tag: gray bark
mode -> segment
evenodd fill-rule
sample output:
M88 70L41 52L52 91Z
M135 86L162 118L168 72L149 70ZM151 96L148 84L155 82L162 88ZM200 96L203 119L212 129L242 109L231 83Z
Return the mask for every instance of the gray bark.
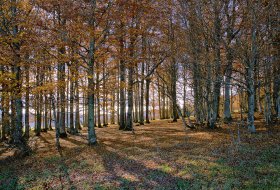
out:
M60 136L59 132L60 133L59 127L57 119L58 114L57 113L55 103L55 98L52 92L51 91L50 97L50 101L53 113L53 117L55 125L55 131L56 143L56 147L59 151L60 147L60 142L59 140Z
M251 7L252 24L251 37L252 42L251 49L251 55L250 60L247 60L248 64L246 65L248 66L247 71L247 81L248 91L247 89L248 95L248 130L253 133L257 131L256 130L254 123L255 100L255 81L254 83L255 74L254 70L257 60L257 39L256 18L255 5L251 5L254 7Z
M133 130L133 87L134 67L134 63L131 63L128 68L128 87L127 91L128 105L127 115L126 124L125 130L129 131ZM134 41L133 37L132 37L130 45L130 56L132 59L133 61L134 53L134 45L135 39Z
M80 109L79 111L80 107L79 94L79 85L78 87L79 83L77 78L75 81L75 131L77 134L78 130L81 130L80 117Z
M177 106L177 94L176 90L177 74L177 64L175 59L174 57L172 62L171 69L171 88L172 108L172 112L173 122L177 122L178 117Z
M225 95L224 112L224 120L227 121L227 122L232 120L231 111L230 109L231 105L230 93L231 85L231 81L232 69L230 65L230 68L227 69L230 70L226 72L225 87ZM231 63L227 63L231 65L233 64Z
M37 92L36 97L37 100L36 111L37 109L36 114L37 112L36 117L36 136L40 136L41 131L42 119L42 100L43 100L42 96L42 92ZM42 85L42 81L41 80L42 76L41 75L41 71L39 67L37 68L36 79L36 86L39 87Z
M71 76L74 76L74 72L73 69L70 68L71 75L70 80L70 132L71 134L75 134L76 132L75 133L74 120L74 91L75 93L73 77Z
M29 107L30 101L29 103L30 97L29 98L30 93L29 78L29 66L26 66L25 70L26 80L26 86L25 103L25 133L24 135L28 140L29 136L30 127L29 120Z
M133 70L134 70L132 66L129 67L128 76L128 88L127 92L128 100L128 104L127 117L125 130L130 130L128 131L132 130L133 126L133 119L132 115L133 109Z
M220 51L221 35L221 22L219 17L220 11L220 5L218 5L218 1L215 1L214 4L215 19L214 24L215 36L214 40L215 60L215 75L216 75L214 84L213 99L212 116L210 122L210 128L214 128L216 124L219 113L219 103L221 87L222 78L221 73L221 55Z
M14 63L13 61L12 71L15 76L15 88L12 102L15 103L15 110L13 119L15 120L15 127L13 133L13 142L17 145L21 145L24 143L22 133L23 133L22 128L23 127L22 122L23 117L22 112L23 107L22 100L22 91L21 93L22 85L22 78L21 73L20 58L21 60L20 53L20 45L18 42L14 42L16 43L13 43L14 55ZM13 6L12 6L11 10L12 14L12 20L15 21L17 16L18 11L17 7ZM13 27L12 34L15 39L18 37L19 30L17 25L15 24ZM16 6L16 1L12 0L12 1Z
M140 92L140 106L139 121L140 119L139 123L140 125L144 125L144 77L145 63L143 59L143 62L141 64L141 75ZM142 39L142 49L143 57L146 56L146 42L144 36Z
M120 87L119 94L120 94L119 98L120 106L119 123L120 127L118 128L121 130L125 129L126 126L125 121L125 112L126 108L125 97L125 63L123 59L124 55L124 42L123 35L125 34L120 34L122 35L120 38L120 62L119 66L120 72ZM123 23L121 23L121 30L124 30L123 29ZM124 31L120 31L122 32Z
M102 128L101 121L101 112L100 97L100 84L99 82L100 78L99 79L100 73L100 67L99 62L96 62L96 99L97 103L96 101L97 105L97 124L98 128Z
M93 145L97 143L97 139L96 137L94 125L94 91L93 93L94 87L94 72L95 52L95 38L93 37L92 36L90 40L89 51L88 71L88 143L89 145ZM96 2L95 0L91 0L93 15L90 21L90 26L95 27L95 16L94 14L96 6Z
M149 105L150 101L149 103L150 99L149 101L150 97L150 93L149 95L150 87L151 79L149 78L147 79L146 80L146 99L145 97L146 101L145 99L146 105L146 123L150 123L149 116Z

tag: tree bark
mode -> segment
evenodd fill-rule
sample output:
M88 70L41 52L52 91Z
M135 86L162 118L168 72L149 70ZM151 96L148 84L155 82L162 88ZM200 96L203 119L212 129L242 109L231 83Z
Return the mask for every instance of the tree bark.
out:
M150 97L150 93L149 95L150 87L151 79L149 78L147 79L146 80L146 98L145 96L146 101L145 99L146 105L146 123L150 124L148 123L150 123L149 116L150 110L149 112L149 107L150 99L149 101Z
M25 103L25 133L24 135L26 139L28 139L30 135L29 134L30 129L29 116L29 107L30 101L29 103L30 97L29 98L30 93L30 89L29 82L30 78L29 73L29 68L31 67L27 66L25 68L26 82L26 86Z
M119 128L120 130L124 130L126 128L125 117L126 104L125 101L125 72L126 68L125 67L125 63L123 59L124 55L124 39L123 35L125 34L121 34L120 41L120 65L119 63L120 69L119 67L120 71L120 92L119 90L120 98L119 97L120 104L120 108L119 123L120 127ZM121 23L121 30L124 30L123 29L123 23ZM120 31L122 32L124 31Z
M75 89L74 85L73 76L75 75L73 69L70 68L70 76L71 74L70 81L70 132L71 134L75 134L76 133L74 125L74 95L75 91L74 87ZM72 66L73 65L69 66L72 67Z
M92 36L90 40L89 51L88 72L88 118L88 143L89 145L93 145L97 143L97 140L95 132L94 123L94 91L93 93L94 87L94 72L95 52L95 38L93 37ZM93 14L92 18L90 20L90 26L94 28L95 28L95 15L94 15L96 7L96 2L95 0L91 0L91 3Z

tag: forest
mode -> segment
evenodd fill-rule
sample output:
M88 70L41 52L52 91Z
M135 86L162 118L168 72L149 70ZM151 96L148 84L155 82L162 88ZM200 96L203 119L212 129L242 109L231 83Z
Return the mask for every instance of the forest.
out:
M74 0L0 0L0 190L35 189L166 189L174 190L201 189L280 189L280 77L279 44L280 2L275 0Z

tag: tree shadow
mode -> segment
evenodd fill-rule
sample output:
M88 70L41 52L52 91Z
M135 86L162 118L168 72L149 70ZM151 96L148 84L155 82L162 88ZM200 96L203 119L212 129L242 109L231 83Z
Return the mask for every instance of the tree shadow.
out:
M131 189L139 189L137 188L152 189L160 188L169 189L178 189L178 181L187 180L176 176L172 174L159 169L151 168L147 167L142 163L136 160L130 159L125 156L109 150L107 146L100 142L96 150L97 154L101 156L103 164L105 168L112 176L112 178L121 181L125 180L124 184L120 184L127 186ZM126 175L134 177L133 179L125 178Z
M67 141L74 144L78 146L84 146L86 143L82 141L77 140L72 138L66 138L62 140Z
M59 172L65 174L62 176L60 175L59 177L61 185L61 188L64 189L64 184L62 179L63 177L66 178L67 181L69 186L66 188L72 190L77 189L77 187L73 185L73 182L70 177L69 173L69 169L66 163L65 162L66 159L67 161L67 157L64 156L63 153L62 149L59 149L58 151L60 156L59 169L61 171Z
M41 135L40 137L39 135L39 139L43 141L45 143L49 145L51 144L53 144L46 139L46 138Z
M19 177L16 171L13 169L9 167L2 170L0 167L1 170L0 175L0 190L6 190L23 189L22 186L22 185L19 184Z

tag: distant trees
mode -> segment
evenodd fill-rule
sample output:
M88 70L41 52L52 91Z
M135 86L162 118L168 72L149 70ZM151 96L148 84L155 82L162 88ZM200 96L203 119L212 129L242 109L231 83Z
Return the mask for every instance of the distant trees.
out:
M265 39L269 38L264 28L268 21L259 17L262 15L271 14L271 4L266 2L259 1L254 3L247 1L234 1L192 2L178 1L179 14L185 33L188 50L186 53L192 63L192 70L195 114L197 122L208 121L209 127L213 128L219 117L221 99L224 95L224 121L229 122L232 120L231 99L230 92L233 87L247 91L248 123L248 128L251 132L255 132L254 121L254 115L256 108L256 91L258 91L258 96L263 96L260 92L266 91L266 95L265 102L259 104L265 104L267 108L265 114L269 118L271 114L269 112L271 103L270 99L271 83L268 76L264 81L257 79L257 73L266 70L273 70L268 62L269 58L261 52L267 51L267 45L263 45L269 42ZM223 94L221 94L221 88L223 85L225 89ZM207 113L207 118L202 117L203 113ZM206 101L204 108L203 103L197 103ZM266 46L266 50L262 49ZM268 49L272 50L272 46Z

